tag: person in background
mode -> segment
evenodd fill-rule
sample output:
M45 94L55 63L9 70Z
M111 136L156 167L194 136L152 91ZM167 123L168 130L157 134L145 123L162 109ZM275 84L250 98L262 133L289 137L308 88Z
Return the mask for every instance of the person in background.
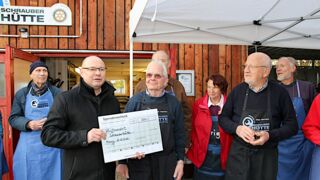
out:
M20 131L21 131L18 143L13 158L13 169L14 179L19 180L37 180L48 179L57 180L61 179L61 151L60 149L48 147L42 144L40 137L41 132L44 123L47 119L48 112L53 103L55 96L59 94L61 90L53 86L48 83L48 68L45 63L38 61L34 61L30 66L29 72L32 79L27 86L19 90L16 94L13 101L11 115L10 113L9 122L12 127Z
M299 127L298 134L288 139L279 142L278 149L279 156L278 157L278 171L277 180L309 180L309 175L311 162L314 145L308 140L304 136L301 128L313 100L315 96L315 87L312 83L305 81L295 79L294 74L296 71L296 60L291 57L281 57L278 61L276 67L277 78L282 86L287 90L291 98L294 108L298 122Z
M42 141L45 145L64 149L63 158L63 180L73 179L80 180L111 180L115 179L115 162L104 163L101 141L106 138L105 130L99 129L98 116L110 115L120 113L120 106L118 101L114 95L115 88L108 84L105 79L106 70L104 62L98 56L89 56L84 59L80 68L80 84L74 88L57 96L53 105L48 115L48 120L45 122L41 136Z
M218 124L218 120L226 100L226 96L228 84L225 78L219 74L215 75L211 75L207 80L207 94L195 102L193 106L192 120L191 141L191 146L187 152L187 156L195 166L193 176L194 180L224 180L224 172L227 158L232 139L231 136L223 131Z
M1 134L0 143L0 170L1 174L0 176L0 180L2 180L2 175L8 172L8 167L6 159L4 154L3 139L2 141L3 133L2 118L2 114L0 110L0 136Z
M302 127L302 130L306 138L313 142L316 146L314 149L311 161L311 166L309 180L319 180L320 174L319 168L320 166L320 95L318 95L314 100L311 106L306 118Z
M278 159L277 146L279 141L286 139L296 134L298 130L298 124L295 115L294 109L288 92L280 85L276 82L268 81L268 77L272 67L270 57L264 53L256 52L248 56L244 66L244 82L235 87L229 95L223 108L219 123L223 130L234 136L228 157L225 176L225 180L275 180L277 175L277 167Z
M163 151L146 155L144 158L138 157L138 159L131 159L120 161L117 170L123 177L130 178L130 180L167 180L172 179L181 180L183 173L185 150L185 133L183 117L183 111L180 103L175 97L170 94L165 92L165 88L168 82L168 76L166 67L160 60L153 60L147 65L146 78L146 83L147 89L143 92L139 93L131 98L125 108L125 112L130 112L151 109L158 109L159 121L162 141Z
M187 98L185 90L183 86L179 80L172 78L168 73L168 82L166 88L165 86L165 91L170 94L176 97L181 103L183 109L184 117L185 128L187 132L187 134L189 134L191 129L191 113L192 115L191 109L187 101ZM170 59L168 55L165 51L161 50L155 52L152 57L152 60L158 60L162 61L165 65L167 69L168 72L171 66L171 62ZM136 86L134 91L135 95L146 90L147 86L146 85L146 80L140 80ZM185 143L189 144L190 140L188 136L187 138L187 142Z

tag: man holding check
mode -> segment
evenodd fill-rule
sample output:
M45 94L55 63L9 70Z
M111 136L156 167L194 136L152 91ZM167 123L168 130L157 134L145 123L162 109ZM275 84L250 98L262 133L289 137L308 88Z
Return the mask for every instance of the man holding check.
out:
M180 180L183 175L185 139L186 139L184 124L182 107L177 98L165 92L165 88L168 82L168 74L165 66L160 60L153 60L147 65L146 78L146 84L147 88L146 91L140 93L132 97L129 101L125 109L125 112L130 112L151 109L158 109L159 122L160 126L163 147L163 151L146 155L139 155L137 159L132 159L120 161L117 170L121 175L132 180L166 180L174 178Z
M43 143L48 146L56 147L64 149L63 163L63 179L92 180L98 180L115 179L115 162L104 163L101 141L106 138L106 133L102 130L98 128L98 116L115 114L120 112L119 104L114 94L115 89L105 81L105 64L98 56L89 56L83 60L80 70L81 77L79 86L57 96L49 113L41 135Z

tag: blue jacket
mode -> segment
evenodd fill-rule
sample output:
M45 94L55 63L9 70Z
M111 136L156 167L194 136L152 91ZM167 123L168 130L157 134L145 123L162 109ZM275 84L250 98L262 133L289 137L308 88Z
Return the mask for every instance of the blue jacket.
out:
M25 117L25 109L26 97L31 87L31 83L29 83L28 86L21 89L16 93L14 98L10 115L9 120L10 125L14 128L20 131L28 131L28 129L26 127L27 124L30 120L26 118ZM62 91L58 88L54 86L48 85L49 88L53 96L54 97Z

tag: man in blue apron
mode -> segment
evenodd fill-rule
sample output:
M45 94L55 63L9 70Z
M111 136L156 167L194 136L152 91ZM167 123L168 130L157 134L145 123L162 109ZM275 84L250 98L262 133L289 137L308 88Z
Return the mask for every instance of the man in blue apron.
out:
M183 169L184 165L183 161L185 152L185 132L183 118L183 114L181 105L177 99L169 93L167 93L164 89L168 80L166 68L162 62L158 60L152 60L152 62L147 66L146 79L147 90L132 97L127 104L125 111L129 112L150 109L158 109L159 121L163 147L163 151L146 155L144 158L132 159L125 161L120 161L120 165L118 165L117 170L121 175L132 180L167 180L172 179L181 180L183 173Z
M39 180L48 179L57 180L61 179L61 151L60 149L48 147L42 144L40 137L42 127L47 117L50 108L53 102L54 97L61 92L58 88L52 86L47 82L48 76L48 68L41 60L31 63L29 72L32 80L30 82L27 87L20 89L16 94L13 102L12 109L9 119L10 125L17 130L21 131L19 140L14 154L13 163L13 167L14 179L21 180Z
M312 102L315 96L315 87L312 83L305 81L295 80L294 75L296 68L296 62L294 58L290 57L283 57L278 60L276 67L277 78L281 83L287 90L292 100L296 114L298 122L299 128L298 134L294 136L289 139L279 142L278 150L279 154L278 165L278 171L277 180L309 180L309 175L313 148L314 150L314 145L310 141L305 138L301 129Z
M268 81L268 77L272 67L270 57L262 52L257 52L249 55L244 66L244 82L235 87L229 95L223 109L219 123L222 128L227 132L233 135L234 137L229 154L225 175L225 180L275 180L277 175L277 160L278 156L277 145L280 140L286 139L296 134L298 130L298 126L293 107L290 97L286 90L276 82Z

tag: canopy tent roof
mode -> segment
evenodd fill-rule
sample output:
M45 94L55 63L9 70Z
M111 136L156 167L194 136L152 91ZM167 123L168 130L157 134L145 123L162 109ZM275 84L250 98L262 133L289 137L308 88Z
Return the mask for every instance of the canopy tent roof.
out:
M229 0L136 0L130 15L130 34L134 42L185 43L218 44L249 45L256 45L297 48L320 49L320 0L243 0L239 1Z
M129 25L130 31L130 87L134 86L132 81L133 53L133 42L168 43L214 44L223 44L242 45L270 47L300 48L307 49L320 49L320 0L243 0L239 1L231 0L136 0L130 15ZM133 89L130 88L130 97L133 93Z

